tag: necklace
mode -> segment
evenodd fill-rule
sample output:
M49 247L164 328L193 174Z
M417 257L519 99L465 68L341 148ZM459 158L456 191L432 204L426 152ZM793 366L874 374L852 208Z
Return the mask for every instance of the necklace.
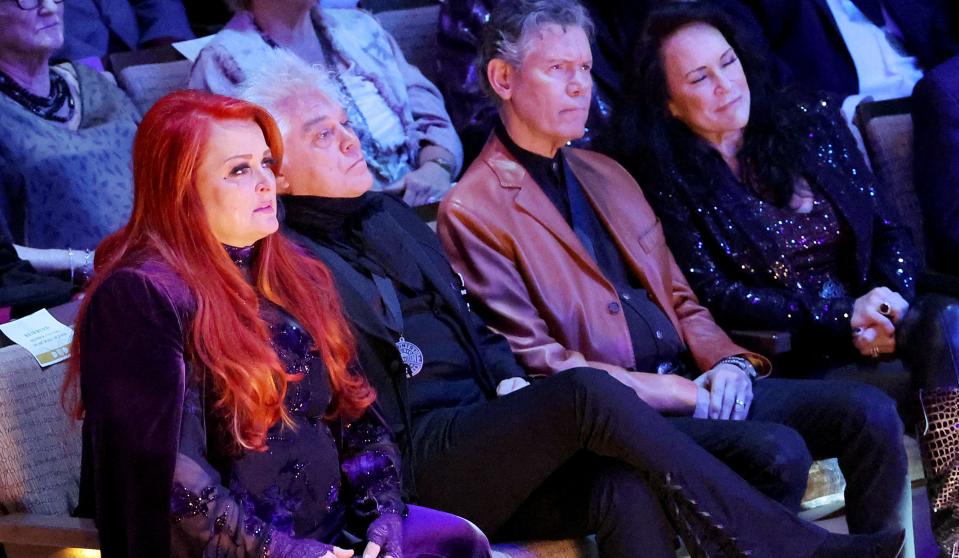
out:
M338 69L338 65L334 54L336 49L319 20L311 15L313 26L318 38L326 67L341 98L346 104L345 108L350 120L355 123L354 130L358 138L368 166L373 173L387 184L393 183L401 177L409 166L409 147L405 143L395 147L385 147L371 134L368 121L351 94ZM253 26L266 44L274 49L282 48L275 40L266 33L254 19ZM388 98L384 93L382 84L371 76L360 76L371 82L384 101ZM387 102L387 106L397 115L402 114L401 110Z
M0 71L0 92L30 111L44 119L62 123L71 120L75 113L75 101L64 78L56 72L50 70L50 95L46 97L33 94L29 92L6 74ZM64 106L66 106L66 113L62 114Z

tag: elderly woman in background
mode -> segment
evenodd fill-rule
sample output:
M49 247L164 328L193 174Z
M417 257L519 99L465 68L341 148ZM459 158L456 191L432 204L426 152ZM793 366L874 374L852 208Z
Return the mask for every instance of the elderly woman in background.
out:
M646 146L633 145L632 155L642 151L641 170L674 255L700 299L727 328L784 330L792 333L794 350L776 364L781 374L798 377L842 378L873 383L903 401L913 387L925 388L921 399L931 423L921 440L925 453L945 463L926 462L935 511L949 515L959 507L959 498L942 486L959 469L941 456L959 451L945 420L959 411L955 331L958 326L955 301L941 296L915 296L916 265L912 240L875 189L876 181L865 164L834 100L773 89L765 73L768 62L759 58L722 14L700 3L672 3L651 14L639 51L636 105L645 109L627 122L625 138L645 137ZM940 544L951 551L959 533L953 524L934 520Z
M316 0L233 0L236 15L200 54L190 78L191 87L234 96L250 73L265 63L267 53L276 48L288 49L309 63L327 70L334 78L339 92L345 100L349 118L361 141L362 148L375 179L375 189L402 193L405 201L411 205L435 202L449 189L462 164L462 146L445 108L443 99L437 88L406 60L396 42L370 14L357 9L328 9L317 4Z
M262 108L242 101L196 91L181 91L161 99L146 115L134 145L136 194L132 219L123 229L106 239L98 255L99 274L81 308L65 392L76 416L84 416L84 456L80 513L95 516L104 556L247 556L347 558L359 550L364 558L440 557L486 558L491 552L484 536L462 518L405 504L401 498L399 452L374 403L376 394L356 368L353 338L344 319L329 271L277 234L276 177L284 150L276 123Z
M0 2L0 123L0 183L3 187L0 197L0 236L16 244L18 255L43 272L63 272L75 279L92 271L92 252L101 239L122 225L129 216L132 202L130 151L139 116L133 104L112 81L82 65L50 65L51 54L63 45L63 0L18 0Z

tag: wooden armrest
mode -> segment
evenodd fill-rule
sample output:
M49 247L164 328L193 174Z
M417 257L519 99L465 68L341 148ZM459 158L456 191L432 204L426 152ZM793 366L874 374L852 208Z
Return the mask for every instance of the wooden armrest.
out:
M13 545L99 549L98 533L92 519L34 514L13 514L0 517L0 543Z
M777 356L791 351L791 334L787 332L767 330L733 330L728 332L733 341L745 348L768 357Z

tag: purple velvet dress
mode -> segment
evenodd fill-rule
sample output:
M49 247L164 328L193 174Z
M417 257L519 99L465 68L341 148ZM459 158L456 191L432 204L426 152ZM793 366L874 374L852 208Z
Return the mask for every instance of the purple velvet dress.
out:
M267 452L244 451L238 456L225 451L224 431L210 411L212 385L206 377L191 373L187 345L195 303L181 279L165 264L151 260L115 271L93 296L83 327L81 354L81 391L88 415L84 423L84 461L80 513L95 516L104 556L322 556L332 543L349 548L366 538L368 523L385 514L407 515L407 508L401 499L399 453L388 430L372 406L361 419L348 423L323 418L333 393L322 360L309 352L311 338L287 312L261 299L260 315L269 326L275 351L290 373L302 374L302 380L289 383L285 404L296 428L275 426L269 430ZM456 544L487 544L481 533L474 533L465 520L419 508L410 520L427 529L450 528ZM252 249L227 249L240 268L247 273ZM423 538L416 532L409 542Z

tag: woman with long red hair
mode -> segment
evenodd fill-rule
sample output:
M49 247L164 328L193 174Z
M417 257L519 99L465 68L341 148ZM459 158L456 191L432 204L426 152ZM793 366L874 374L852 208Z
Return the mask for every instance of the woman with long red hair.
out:
M364 558L418 556L402 539L430 540L429 556L487 556L490 550L484 536L458 517L405 505L401 499L399 452L373 404L376 394L355 368L352 339L327 269L277 234L276 176L282 157L282 142L274 120L257 105L206 93L184 90L161 99L145 116L134 142L135 199L132 217L126 227L104 240L97 252L98 274L81 309L64 396L68 408L83 421L84 459L79 513L96 517L103 556L249 556L345 558L362 549Z

